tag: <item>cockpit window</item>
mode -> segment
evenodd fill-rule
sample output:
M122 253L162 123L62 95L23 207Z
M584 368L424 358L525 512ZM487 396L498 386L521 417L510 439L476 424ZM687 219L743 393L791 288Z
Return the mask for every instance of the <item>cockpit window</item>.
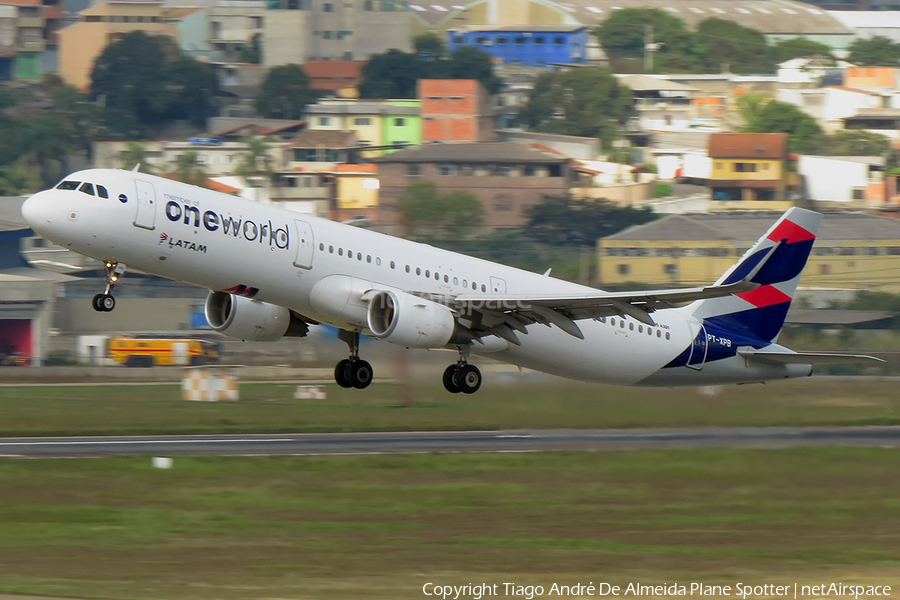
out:
M98 196L105 199L108 199L109 197L107 189L103 186L98 184L96 187Z
M57 189L70 191L77 189L81 182L73 181L64 181L57 185Z
M94 195L94 188L93 184L89 183L84 183L79 189L79 191L89 195Z

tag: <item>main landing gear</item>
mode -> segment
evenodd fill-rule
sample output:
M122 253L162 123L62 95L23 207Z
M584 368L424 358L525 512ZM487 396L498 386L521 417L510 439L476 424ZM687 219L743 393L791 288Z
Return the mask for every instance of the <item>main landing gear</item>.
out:
M335 380L341 387L362 389L367 387L373 380L373 369L367 361L360 359L358 355L359 347L360 333L338 330L338 338L347 343L350 349L350 357L341 361L336 365L334 374Z
M457 363L449 366L444 372L443 377L443 383L446 390L452 393L460 393L473 394L479 389L482 383L482 376L480 370L474 365L468 364L469 346L459 346L460 357Z
M107 290L102 294L98 294L93 297L92 304L95 311L102 312L111 312L115 307L116 303L115 299L111 294L112 290L117 286L120 279L126 269L126 265L114 262L105 262Z

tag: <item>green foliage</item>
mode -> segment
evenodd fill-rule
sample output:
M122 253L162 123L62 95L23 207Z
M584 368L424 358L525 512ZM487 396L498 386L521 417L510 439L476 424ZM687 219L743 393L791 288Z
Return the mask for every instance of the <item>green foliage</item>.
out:
M529 208L527 212L529 221L523 230L526 236L539 242L552 245L572 245L593 247L598 239L611 235L625 228L654 220L658 217L648 210L618 207L610 202L602 200L576 200L568 197L554 196L545 196L544 201Z
M606 53L612 59L643 59L648 35L651 31L653 41L662 45L653 54L652 72L720 72L725 64L734 73L770 73L776 71L776 63L802 56L823 56L833 63L829 46L801 38L786 39L771 47L761 32L724 19L708 18L698 24L696 31L690 31L685 21L660 9L626 8L615 12L594 31Z
M857 294L855 298L845 304L844 308L854 310L879 310L892 312L900 314L900 295L883 292L879 292L860 290Z
M0 167L6 168L4 189L27 193L51 186L69 171L68 160L74 155L88 156L92 148L92 143L108 134L103 113L87 96L64 84L57 78L49 77L41 85L22 88L4 95L0 87L0 98L23 105L15 107L16 113L0 112ZM46 105L46 109L34 108L40 104Z
M493 73L493 64L490 54L473 46L462 46L451 53L447 67L448 77L452 79L477 79L491 95L500 91L503 82Z
M719 71L723 63L728 65L732 72L745 74L775 72L774 53L761 32L741 25L733 21L716 18L708 18L698 24L697 35L699 42L699 52L706 70L714 72Z
M250 181L251 187L255 187L259 180L271 178L274 171L273 160L268 153L269 147L265 137L246 137L241 141L247 145L247 149L238 156L238 163L234 173Z
M539 76L525 106L519 114L519 120L537 131L604 138L604 147L607 147L607 137L614 139L618 136L614 122L624 122L630 112L632 101L631 91L625 86L619 84L617 80L608 70L601 68L581 68L559 73L546 72Z
M245 44L241 51L241 62L251 64L261 64L262 60L262 33L255 33L252 37L248 44Z
M140 172L144 173L153 174L154 170L148 159L148 153L145 146L137 142L129 141L126 145L126 149L120 152L118 156L120 168L130 170L140 163Z
M363 67L361 71L363 79L359 87L360 98L415 98L417 94L417 83L423 70L424 61L416 55L402 52L396 49L392 49L385 53L374 55Z
M416 54L422 56L423 58L440 59L444 57L446 53L446 48L444 38L434 31L428 31L424 33L413 37L412 41Z
M858 38L849 47L849 55L847 59L851 63L862 66L886 66L895 67L900 66L900 44L892 42L888 37L876 36L868 39Z
M684 21L660 9L624 8L613 12L611 16L595 29L595 34L607 55L612 59L623 58L640 58L644 57L645 37L648 26L652 27L654 42L663 44L654 55L653 72L664 71L695 71L699 65L695 38Z
M822 130L815 119L791 104L765 98L758 95L750 95L754 98L748 99L747 106L753 108L746 113L750 119L743 131L758 133L788 133L788 151L794 153L814 154L820 146L824 135Z
M319 91L312 88L310 79L301 66L294 64L276 66L269 70L265 80L256 99L256 110L262 117L293 119L299 118L307 105L314 102L321 95Z
M655 198L667 197L672 195L673 191L672 185L664 183L658 183L654 185L653 192Z
M823 137L819 144L817 153L821 155L842 156L884 156L890 153L892 142L887 136L873 132L862 130L844 130Z
M206 172L204 166L199 162L197 152L193 151L185 151L176 157L171 166L171 170L181 182L193 185L200 186L204 185L206 181Z
M501 81L493 74L493 64L489 54L473 46L463 46L454 51L449 57L427 54L405 53L393 48L384 54L374 55L362 70L363 80L359 87L360 98L415 98L417 94L418 79L477 79L492 95L501 88Z
M208 118L215 116L216 112L214 97L218 90L218 79L212 67L208 64L202 63L186 56L181 56L170 62L167 68L169 77L168 84L175 95L169 107L168 118L173 119L190 121L195 127L204 128Z
M14 163L0 167L0 196L14 196L28 194L38 190L42 187L40 178L36 169L31 168L25 159L20 159Z
M836 61L833 56L830 49L827 45L800 37L796 37L776 42L775 49L777 62L780 63L797 58L815 57L824 59L825 63L830 66L836 65Z
M408 237L419 240L457 240L467 237L482 224L485 209L478 198L469 192L455 191L441 193L436 184L430 180L411 184L405 194L398 199L397 209L406 228Z
M108 110L130 116L141 128L158 128L175 119L185 119L200 127L214 112L213 100L218 91L218 81L210 65L204 64L182 55L172 40L164 36L150 36L139 30L126 34L106 47L96 61L91 75L92 83L91 90L92 98L102 100ZM118 123L117 119L109 119L111 124ZM126 120L128 126L133 122Z

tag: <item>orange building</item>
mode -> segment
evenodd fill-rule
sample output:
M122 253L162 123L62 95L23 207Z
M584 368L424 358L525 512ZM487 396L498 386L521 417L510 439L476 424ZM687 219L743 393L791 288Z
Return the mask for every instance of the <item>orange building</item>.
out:
M422 136L422 144L438 142L483 142L494 141L494 119L491 97L478 80L424 79L419 81L418 88L419 98L421 102Z
M844 81L844 86L850 88L869 90L895 90L900 88L898 85L900 69L889 67L848 67L845 72Z

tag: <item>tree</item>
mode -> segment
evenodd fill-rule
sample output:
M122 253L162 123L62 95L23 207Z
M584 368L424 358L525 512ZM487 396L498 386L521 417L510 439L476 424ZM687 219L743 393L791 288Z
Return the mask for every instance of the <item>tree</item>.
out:
M519 114L519 119L530 127L539 131L593 137L598 137L608 132L609 123L624 122L631 109L632 100L631 91L617 80L608 70L600 68L580 68L561 73L543 73L537 79L527 102Z
M821 155L840 156L885 156L890 152L892 143L887 136L873 132L862 130L844 130L822 137L816 152Z
M5 196L14 196L33 193L41 189L43 184L35 169L28 167L26 159L22 158L12 164L0 166L0 195Z
M265 137L245 137L242 142L247 145L247 149L239 155L235 173L251 183L251 187L258 187L257 182L271 178L274 171L272 157L268 154L269 146Z
M422 75L423 70L422 62L416 55L402 52L396 49L392 49L385 53L372 56L369 62L363 66L361 72L363 79L359 87L360 98L415 98L417 94L417 81Z
M595 29L595 34L608 57L612 59L627 58L644 58L647 32L652 32L654 43L661 44L658 51L653 53L654 62L651 72L663 71L691 71L698 68L695 36L688 28L684 21L660 9L624 8L613 12L611 16Z
M788 133L788 152L808 154L814 153L819 146L823 133L815 119L792 104L771 100L761 107L752 122L748 123L744 131L759 133Z
M218 91L218 82L210 67L182 55L172 40L164 36L150 36L141 31L133 31L122 36L119 40L108 45L97 59L93 68L91 92L93 100L101 100L107 110L129 115L142 127L159 127L174 119L189 119L195 124L201 124L213 111L213 99Z
M778 64L797 58L804 58L815 57L825 59L826 63L833 65L837 65L830 49L827 45L800 37L796 37L777 42L774 46Z
M180 56L168 65L169 85L174 93L167 116L171 119L187 120L197 127L204 127L208 118L216 115L216 109L212 101L219 89L218 79L211 65L199 62L186 56Z
M493 63L490 54L474 46L461 46L451 53L449 61L447 78L454 79L476 79L483 85L490 94L496 94L500 89L503 82L493 73ZM440 74L431 73L428 77L439 78Z
M646 223L658 217L650 211L644 209L620 208L606 200L577 200L564 196L545 196L542 202L527 209L528 223L524 228L524 233L529 237L544 244L559 245L594 246L597 240L631 226Z
M481 225L484 214L484 208L478 198L469 192L459 191L452 191L442 194L435 183L430 181L421 181L408 186L405 194L399 198L396 206L407 231L407 237L422 240L459 240L466 237Z
M256 33L250 39L249 43L245 44L241 50L241 61L250 64L261 64L262 60L262 49L261 45L262 33Z
M300 65L289 64L275 67L270 69L256 99L256 109L261 116L273 118L298 119L308 104L315 102L320 95L319 91L312 88L310 79Z
M868 39L857 39L849 46L849 55L847 59L851 63L862 66L888 66L895 67L900 65L900 44L893 43L890 39L882 36L875 36Z
M749 127L756 121L760 113L765 105L772 100L772 97L763 93L750 93L742 95L738 98L738 108L744 123L743 131L749 131Z
M774 53L761 32L741 25L733 21L716 18L707 18L698 24L697 35L699 42L698 52L703 56L703 63L708 71L719 71L722 64L728 64L730 70L736 73L746 74L753 73L771 73L775 71Z
M171 166L174 173L180 182L200 186L206 183L206 172L204 166L199 161L198 153L194 151L185 151L176 157Z
M120 168L129 170L133 169L136 165L140 165L140 172L150 174L154 174L154 169L149 160L149 154L145 146L137 142L131 141L126 142L126 149L119 152L118 156Z
M373 56L362 69L363 80L359 87L360 98L415 98L417 94L417 84L419 79L476 79L492 94L498 92L502 83L493 73L493 63L489 54L473 46L463 46L458 48L448 57L435 58L427 53L416 54L406 53L393 49L383 54Z
M416 54L423 58L440 59L444 58L446 54L446 49L444 40L440 35L433 31L428 31L424 33L413 37L413 44Z

